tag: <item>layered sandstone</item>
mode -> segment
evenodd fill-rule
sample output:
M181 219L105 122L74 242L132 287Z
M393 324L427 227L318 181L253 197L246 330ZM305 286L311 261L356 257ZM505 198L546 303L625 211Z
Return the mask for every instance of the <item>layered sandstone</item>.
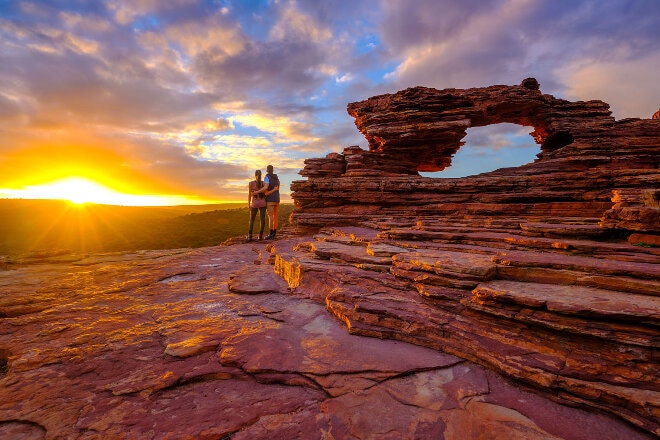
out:
M12 265L0 273L0 439L333 439L476 438L526 439L651 438L611 416L560 405L516 385L484 367L455 356L415 344L350 334L316 299L325 288L316 288L327 279L347 274L366 286L381 282L376 272L345 271L346 264L328 264L323 271L324 259L304 264L307 272L314 266L324 277L306 280L294 290L266 263L313 239L308 236L276 241L276 245L267 247L264 242L188 250L154 251L126 254L57 257L28 265Z
M485 218L510 217L599 219L612 205L613 190L659 188L658 172L660 140L660 119L631 119L616 121L610 115L609 106L602 101L570 102L541 93L535 80L527 79L519 86L496 86L463 90L451 89L440 90L418 87L348 105L349 113L356 118L356 125L369 142L369 151L355 146L346 148L342 154L333 153L324 159L309 159L300 174L309 179L294 182L291 187L297 208L294 218L298 225L316 227L332 224L359 223L379 215L400 217L403 210L409 214L459 218L480 216ZM439 171L450 165L452 155L459 149L468 128L505 122L532 126L532 137L541 145L537 161L527 165L460 179L436 179L419 177L418 171Z
M613 119L604 101L570 102L542 94L536 81L528 78L519 86L437 90L419 87L350 104L348 110L368 142L369 151L353 146L322 159L309 160L300 174L308 178L291 184L296 207L292 219L299 229L321 230L314 240L278 257L275 268L296 288L314 285L330 311L345 322L352 333L402 340L433 348L471 360L564 402L609 412L642 429L660 435L660 394L658 349L660 344L660 252L657 247L660 235L660 171L660 119ZM541 148L534 163L459 179L420 178L417 171L437 171L449 166L468 128L503 122L534 127L532 135ZM327 278L314 261L323 259L345 267ZM359 232L345 232L349 224Z

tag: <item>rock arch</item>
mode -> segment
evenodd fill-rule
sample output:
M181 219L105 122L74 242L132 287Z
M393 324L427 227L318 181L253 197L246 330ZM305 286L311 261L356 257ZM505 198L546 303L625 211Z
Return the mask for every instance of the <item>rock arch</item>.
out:
M370 153L382 156L380 170L401 173L402 164L406 168L403 174L415 174L419 171L433 172L442 170L451 164L451 158L463 144L461 140L466 136L468 128L507 123L535 127L532 136L541 147L541 156L567 146L585 135L583 127L610 126L614 123L608 104L601 101L573 103L542 94L535 78L527 78L518 86L497 85L481 88L440 90L424 87L412 87L394 94L381 95L348 105L348 113L355 118L355 125L368 141ZM397 165L392 171L388 166L389 162Z
M600 101L572 102L541 93L536 79L527 78L518 86L498 85L480 88L439 90L425 87L417 87L348 104L348 110L369 144L368 151L356 146L345 147L342 153L331 153L324 158L308 158L300 174L308 180L292 181L291 188L295 206L291 221L300 227L317 227L333 224L364 224L384 217L403 222L413 221L418 216L491 219L499 216L523 218L569 217L590 219L599 218L612 207L613 190L620 194L626 189L658 188L660 119L626 119L614 121L607 103ZM440 171L450 165L452 156L459 148L468 128L497 124L504 122L533 127L532 136L541 149L533 163L462 178L435 179L418 175L420 171Z

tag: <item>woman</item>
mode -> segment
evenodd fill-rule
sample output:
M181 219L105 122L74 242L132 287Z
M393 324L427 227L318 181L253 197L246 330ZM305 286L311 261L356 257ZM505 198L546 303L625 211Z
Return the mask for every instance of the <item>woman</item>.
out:
M253 228L256 215L258 210L260 217L260 225L259 240L263 240L263 233L265 226L266 202L265 195L260 191L264 186L261 176L261 170L255 170L255 179L249 183L248 202L248 206L250 210L249 233L247 237L247 242L252 241Z

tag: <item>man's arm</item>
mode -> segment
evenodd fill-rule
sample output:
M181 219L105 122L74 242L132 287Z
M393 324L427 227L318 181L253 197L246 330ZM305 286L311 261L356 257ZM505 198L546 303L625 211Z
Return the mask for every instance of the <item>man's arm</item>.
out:
M279 190L279 185L278 185L271 190L270 191L266 190L264 194L267 196Z

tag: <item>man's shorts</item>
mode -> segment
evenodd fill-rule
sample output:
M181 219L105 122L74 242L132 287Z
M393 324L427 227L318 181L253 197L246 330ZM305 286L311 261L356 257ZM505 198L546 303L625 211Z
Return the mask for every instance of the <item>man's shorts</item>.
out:
M267 210L270 216L271 215L273 214L275 209L280 203L281 202L267 202Z

